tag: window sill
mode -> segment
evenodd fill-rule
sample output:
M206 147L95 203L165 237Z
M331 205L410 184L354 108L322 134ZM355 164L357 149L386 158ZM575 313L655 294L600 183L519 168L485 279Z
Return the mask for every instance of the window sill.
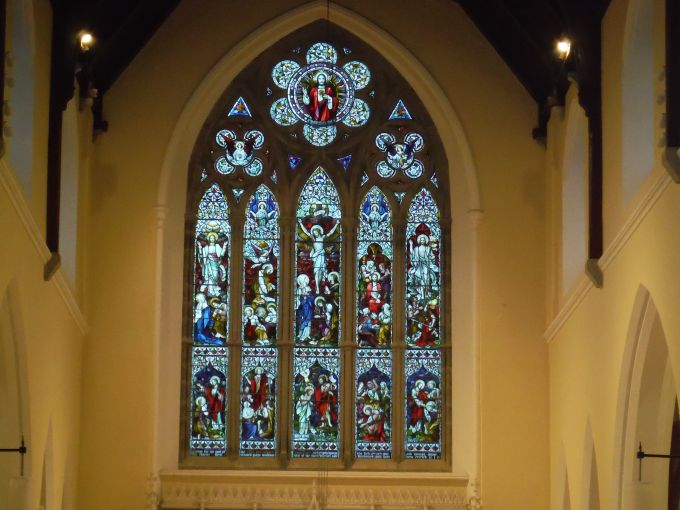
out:
M211 471L183 470L165 472L160 475L160 500L162 509L225 508L318 508L325 506L329 508L408 508L418 508L460 510L467 508L466 490L468 483L467 476L448 473L355 472L351 471L330 472L322 479L322 474L316 471ZM325 494L326 505L321 504Z

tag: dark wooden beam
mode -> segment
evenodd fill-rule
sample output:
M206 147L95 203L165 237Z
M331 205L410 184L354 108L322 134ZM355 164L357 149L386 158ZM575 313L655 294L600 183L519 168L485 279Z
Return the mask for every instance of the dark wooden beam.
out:
M57 253L59 249L59 227L60 205L61 171L62 115L70 98L73 96L74 86L75 53L76 35L67 13L56 2L53 6L53 20L51 50L50 85L48 123L47 184L46 223L46 242L49 249L52 253Z
M178 4L179 0L149 0L138 3L128 14L97 50L92 62L95 86L102 93L107 91L154 34Z
M464 11L494 48L536 102L542 103L552 87L550 65L546 59L545 53L528 31L513 15L502 0L460 0L460 4Z

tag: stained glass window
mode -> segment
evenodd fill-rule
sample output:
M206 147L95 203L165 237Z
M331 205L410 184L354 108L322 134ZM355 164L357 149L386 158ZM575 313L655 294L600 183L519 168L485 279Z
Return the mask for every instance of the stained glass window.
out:
M441 374L442 368L441 355L440 314L441 292L441 233L439 209L429 191L423 187L416 195L409 206L406 228L406 269L405 273L406 289L405 313L406 317L406 339L407 348L404 355L406 404L405 409L404 452L405 458L437 459L441 457Z
M228 327L230 226L228 206L223 193L217 184L213 184L204 194L199 203L194 235L193 338L191 361L190 408L190 449L193 455L208 456L222 455L226 450L227 413L226 382L228 371L228 350L225 346Z
M191 435L190 446L192 454L202 456L219 456L225 453L227 445L226 435L227 413L227 399L226 384L228 372L228 348L213 346L194 346L192 350L191 376Z
M276 347L279 309L278 274L279 270L280 244L279 209L272 192L264 185L260 185L249 200L245 217L243 245L244 262L242 307L243 347L241 358L241 426L240 455L245 456L272 456L276 454L277 404L278 352Z
M351 464L363 469L385 466L401 470L417 464L444 468L446 364L451 343L440 308L443 294L444 243L442 211L447 211L448 172L441 143L423 105L400 74L364 44L330 24L310 37L291 34L277 44L277 50L261 54L235 78L207 119L192 156L187 219L186 322L182 456L195 457L186 466L255 468L340 469Z
M359 211L359 229L357 241L357 296L356 301L357 319L356 340L358 347L355 356L356 415L355 420L355 456L361 458L389 458L391 454L392 421L391 406L392 382L392 353L390 349L392 338L392 271L393 249L391 212L385 196L377 187L372 187L364 198Z
M213 184L205 193L199 204L195 232L194 294L193 333L194 342L198 344L224 345L228 328L229 290L229 257L231 228L229 222L229 214L227 202L218 184Z
M296 216L295 255L295 286L294 333L295 341L293 394L294 398L293 439L293 457L337 457L339 453L340 366L339 351L341 300L341 249L342 235L340 222L341 216L339 197L335 187L325 170L319 167L312 174L303 188L299 198Z
M365 63L355 60L348 61L341 65L337 65L339 56L335 47L326 42L318 42L311 45L306 52L304 62L290 59L281 60L273 66L271 74L272 80L277 87L286 91L286 97L275 98L270 108L270 115L276 124L286 127L294 125L300 120L303 124L303 136L312 146L321 147L329 145L337 138L336 124L340 122L351 128L361 127L367 123L371 114L371 109L366 100L356 97L356 92L365 88L371 80L371 72ZM295 48L296 60L301 53L301 48ZM348 52L344 51L343 59L347 58Z

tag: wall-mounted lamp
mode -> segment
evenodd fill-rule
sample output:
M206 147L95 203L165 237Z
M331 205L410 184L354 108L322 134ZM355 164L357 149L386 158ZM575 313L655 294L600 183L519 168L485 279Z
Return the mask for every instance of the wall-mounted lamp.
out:
M92 33L85 30L82 30L78 35L78 40L80 47L81 51L85 52L90 50L95 43L95 39Z
M562 61L566 61L570 53L571 49L571 41L565 37L561 37L556 43L556 51L559 57Z

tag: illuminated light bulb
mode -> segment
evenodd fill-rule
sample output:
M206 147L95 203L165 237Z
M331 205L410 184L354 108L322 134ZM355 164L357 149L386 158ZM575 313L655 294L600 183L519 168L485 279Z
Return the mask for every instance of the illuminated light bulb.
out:
M79 36L79 42L81 50L87 51L93 46L94 42L94 37L90 32L83 31Z
M570 54L571 46L571 42L568 38L563 38L556 42L556 49L559 56L562 60L566 60Z

